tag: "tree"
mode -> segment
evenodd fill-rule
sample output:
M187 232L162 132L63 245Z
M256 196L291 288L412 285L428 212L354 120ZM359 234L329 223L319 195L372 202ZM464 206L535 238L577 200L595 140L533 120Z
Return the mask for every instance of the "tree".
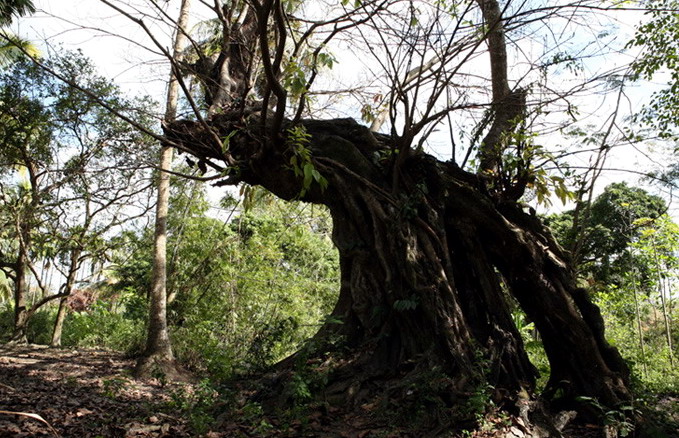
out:
M235 371L258 371L294 351L309 337L332 310L339 280L337 258L330 239L329 218L324 209L299 203L290 204L275 200L271 195L247 204L245 212L241 203L224 203L221 207L232 212L223 221L206 215L208 206L202 183L173 177L168 220L168 326L173 343L173 351L183 365L193 371L209 371L212 378L232 377ZM128 302L145 302L150 280L148 273L152 262L148 249L152 242L152 233L147 228L135 233L126 232L118 238L125 242L114 258L116 282L112 285L117 296L129 296Z
M0 254L0 266L13 282L15 319L13 340L25 343L28 318L42 306L54 300L67 297L72 290L76 272L86 259L101 258L106 249L101 243L104 235L145 211L147 207L140 196L148 185L144 183L145 173L140 167L140 152L146 149L148 137L101 107L99 99L104 99L109 106L123 112L134 107L128 114L139 123L146 123L148 104L142 100L126 100L112 83L97 75L89 61L77 53L65 53L44 62L81 85L81 90L67 86L28 60L17 62L11 71L0 76L0 104L2 111L0 122L0 166L3 170L0 186L2 197L0 208L3 229L11 239L4 239ZM65 259L65 286L55 295L40 280L39 260L50 260L51 266L60 267L60 258ZM32 306L28 306L28 279L32 276L43 294Z
M650 270L653 274L650 279L659 299L664 327L664 333L667 344L667 349L670 365L674 367L673 340L670 320L672 298L670 280L674 275L679 264L676 254L678 245L677 236L679 228L666 214L655 223L647 220L640 220L639 223L644 226L635 247L639 250L641 258L645 258L646 263L652 267Z
M582 277L589 277L593 281L602 286L613 284L620 286L625 282L624 275L635 268L644 277L649 277L647 265L638 261L631 250L632 243L638 239L642 230L641 219L652 220L660 218L667 210L666 202L662 198L652 195L639 187L629 187L625 182L609 184L590 206L581 207L547 218L547 222L554 232L558 240L572 255L572 263ZM576 224L574 218L577 210L582 216Z
M21 88L15 88L16 84L12 87L4 86L0 100L3 106L3 117L0 136L3 147L2 164L4 169L18 167L25 171L26 177L21 183L11 188L2 187L4 227L11 227L13 240L0 254L0 265L14 284L14 307L15 315L13 341L26 342L25 329L29 315L26 300L28 291L27 280L32 242L37 219L36 215L40 202L40 190L38 186L38 179L42 170L50 160L49 147L51 133L48 127L49 115L39 102L31 100L20 94Z
M333 219L333 240L340 254L341 282L339 298L331 317L310 343L317 348L304 351L281 363L279 377L261 397L284 398L290 393L280 390L297 359L320 358L331 367L323 396L353 405L380 395L389 380L436 368L446 375L444 392L463 398L484 382L495 387L509 405L517 402L518 394L534 390L535 373L509 311L515 299L540 331L552 370L544 395L557 406L574 405L578 396L592 397L609 407L630 401L629 372L619 353L606 342L601 314L578 283L567 256L546 228L518 202L528 189L545 192L547 181L533 166L543 152L530 135L529 85L509 77L508 34L549 18L550 8L531 10L491 0L445 4L421 2L375 1L343 4L302 20L288 13L295 2L257 1L214 4L224 44L216 60L221 62L199 76L207 89L217 86L224 96L209 112L188 93L194 117L165 125L165 143L192 155L201 169L211 169L221 185L244 183L263 186L282 199L299 199L328 206ZM388 134L372 132L352 119L307 119L319 70L333 63L326 46L336 36L358 41L383 72L390 91L372 99L386 109ZM443 162L424 152L425 142L440 123L456 111L481 107L485 110L468 138L469 150L462 159ZM465 64L486 48L489 61L487 80L476 83L478 69ZM474 152L477 165L471 169L467 159Z
M661 136L667 137L676 136L675 130L679 103L677 96L679 89L679 65L676 60L679 55L679 46L676 39L679 34L679 18L676 13L679 3L675 0L650 0L643 3L648 9L647 14L650 18L638 27L635 37L628 46L638 46L644 50L632 66L637 78L649 80L657 73L664 69L671 74L666 88L654 93L652 101L640 113L640 118L659 131Z
M146 349L138 359L135 372L139 376L150 376L155 373L160 372L174 379L181 378L181 373L177 366L172 349L167 324L166 310L167 304L167 258L166 249L170 175L173 154L170 146L162 145L160 154L158 187L154 247L153 277L150 294L149 321ZM182 0L179 17L175 31L175 39L173 49L174 56L178 56L182 51L186 41L185 30L188 25L190 6L190 0ZM178 94L177 69L172 69L168 86L166 108L164 123L170 123L175 120L178 102Z
M606 187L590 206L550 216L547 221L560 243L574 255L573 263L581 279L590 285L607 318L607 325L613 329L613 337L618 345L622 345L627 359L632 359L633 364L642 364L644 378L656 379L654 375L665 373L665 378L669 379L671 374L662 368L666 361L663 355L655 356L661 347L656 343L650 351L646 351L647 343L654 344L654 339L648 339L647 329L656 325L658 318L647 318L644 314L650 304L655 312L654 302L659 301L664 325L663 330L668 347L669 366L672 365L671 347L672 339L666 303L669 296L667 284L675 274L676 226L666 214L668 206L662 198L650 194L641 188L629 186L625 183L613 183ZM624 332L638 334L638 351L628 344L632 338L619 339ZM587 213L576 231L573 220L576 210Z
M65 296L60 299L50 346L61 346L62 331L70 297L75 287L76 276L86 263L93 265L104 264L119 242L109 239L109 235L127 224L147 215L152 206L149 200L152 182L148 172L133 163L143 163L138 154L149 146L149 139L142 136L135 138L127 125L107 111L102 111L98 105L93 107L98 113L91 114L92 120L80 124L80 136L95 144L72 157L64 165L64 171L68 178L61 187L58 195L59 203L54 206L53 221L45 226L42 231L48 236L57 259L50 264L60 272L65 280L60 291ZM88 113L82 102L77 109L81 112ZM119 145L112 144L116 138L126 140Z
M27 54L29 57L37 56L39 53L38 49L31 42L21 38L5 30L0 29L0 67L7 66L17 59Z

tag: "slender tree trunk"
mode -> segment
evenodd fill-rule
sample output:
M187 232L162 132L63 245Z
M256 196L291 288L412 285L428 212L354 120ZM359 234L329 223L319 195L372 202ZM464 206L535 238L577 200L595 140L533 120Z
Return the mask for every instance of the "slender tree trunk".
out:
M15 315L13 332L11 342L20 344L28 342L27 337L27 326L29 315L27 305L27 267L28 261L26 251L22 239L19 246L19 251L16 263L16 274L14 288L14 311Z
M638 291L637 287L636 278L637 273L634 270L633 283L633 295L635 306L635 314L638 332L640 349L643 369L644 376L647 376L648 373L647 368L645 350L645 345L644 341L640 313L640 309L638 297Z
M66 297L59 299L59 306L54 326L53 331L50 347L60 347L62 342L62 337L63 327L65 319L67 312L67 298Z
M167 302L167 221L169 201L170 181L170 174L166 171L171 169L173 149L164 145L161 148L159 167L161 171L159 175L154 242L154 252L153 275L150 294L149 321L146 346L144 352L137 363L135 372L139 376L151 376L155 371L159 371L172 378L180 377L171 346L167 324L166 310ZM190 5L190 0L182 0L173 49L175 63L180 61L182 50L187 40L185 33L188 24ZM166 124L172 122L176 117L178 98L178 80L174 66L171 72L167 95L165 119Z
M668 353L671 366L674 366L674 360L673 347L671 327L670 320L670 316L667 308L666 299L664 288L661 288L659 292L660 292L660 298L661 302L664 325L665 333L666 340L668 348Z
M674 366L673 350L671 330L666 303L664 283L661 273L661 267L657 251L655 240L652 241L657 274L658 290L663 318L664 323L665 335L668 348L668 353L671 366Z
M53 330L52 338L50 346L55 347L60 347L64 321L68 310L66 303L68 298L68 295L60 299L59 306ZM79 265L79 260L82 253L81 249L78 248L71 250L70 257L69 269L64 287L64 293L70 295L73 290Z

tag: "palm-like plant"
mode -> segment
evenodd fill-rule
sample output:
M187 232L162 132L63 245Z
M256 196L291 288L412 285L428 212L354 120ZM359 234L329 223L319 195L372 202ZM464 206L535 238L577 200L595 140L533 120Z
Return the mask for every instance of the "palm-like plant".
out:
M20 16L35 12L35 7L32 0L0 0L0 27L11 23L13 17Z
M22 38L4 29L0 29L0 68L5 67L15 61L22 56L37 57L39 54L39 49L30 41Z
M0 29L0 67L6 66L21 56L25 54L32 57L38 55L38 50L36 46L29 41L22 38L4 29ZM35 7L32 0L0 0L0 27L5 26L10 24L13 18L35 12Z

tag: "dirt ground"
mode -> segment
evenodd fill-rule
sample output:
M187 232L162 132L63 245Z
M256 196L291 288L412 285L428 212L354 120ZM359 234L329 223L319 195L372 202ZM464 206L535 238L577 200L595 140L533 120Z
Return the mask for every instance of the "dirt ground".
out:
M394 428L387 425L361 424L371 416L333 410L308 413L304 422L283 423L274 418L267 422L253 421L257 416L245 408L237 410L216 426L217 432L206 429L198 434L195 422L201 418L191 409L192 415L182 415L182 403L187 404L200 390L199 385L167 383L161 379L136 380L129 377L134 362L115 352L93 349L56 349L38 345L10 346L0 345L0 437L75 437L79 438L140 437L185 437L204 436L208 438L233 437L333 437L356 438L421 436L410 433L394 433ZM489 438L523 438L528 436L514 417L508 424L498 423L485 432L480 430L466 436ZM572 438L595 438L607 435L601 427L587 424L567 426L563 435ZM659 409L670 414L670 421L679 423L679 399L676 395L660 397L656 402ZM671 432L651 436L666 437L679 437Z
M177 385L166 385L156 379L140 382L129 377L129 371L133 365L133 361L124 359L120 354L96 349L77 350L57 349L34 345L18 347L0 346L0 437L32 437L51 436L74 437L126 437L167 436L178 437L191 436L185 420L167 414L162 410L170 400L171 390L181 391L186 389Z

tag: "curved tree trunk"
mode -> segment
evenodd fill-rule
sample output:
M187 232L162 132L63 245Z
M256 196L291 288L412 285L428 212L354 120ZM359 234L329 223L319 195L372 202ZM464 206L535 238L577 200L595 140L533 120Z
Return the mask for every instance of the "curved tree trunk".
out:
M400 172L408 178L395 191L390 188L391 175L376 152L389 149L390 137L373 134L350 119L301 122L309 134L314 166L329 182L324 191L314 183L305 191L304 200L328 205L334 220L333 239L340 253L341 291L333 316L316 337L320 340L341 334L345 342L342 348L350 347L353 376L364 374L364 383L379 376L399 375L410 370L436 367L455 380L457 390L467 391L482 378L510 400L520 391L534 389L536 371L527 358L521 338L511 318L509 293L534 322L541 335L552 369L546 393L553 399L573 402L577 396L595 397L604 405L613 406L631 397L627 388L629 372L619 355L604 339L601 315L582 289L578 288L564 254L538 219L523 212L516 202L499 202L476 176L422 153L410 155ZM239 159L238 180L263 186L284 199L298 198L303 184L288 165L290 149L277 153L257 153L268 144L255 134L263 131L255 122L243 127L243 120L231 121L227 114L213 118L211 127L188 121L178 122L166 128L167 140L202 159L226 159L220 145L214 144L208 128L217 130L220 138L230 134L230 155Z
M59 305L54 325L53 330L52 336L50 344L51 347L61 347L62 343L62 337L64 322L68 311L67 304L67 297L59 299Z

